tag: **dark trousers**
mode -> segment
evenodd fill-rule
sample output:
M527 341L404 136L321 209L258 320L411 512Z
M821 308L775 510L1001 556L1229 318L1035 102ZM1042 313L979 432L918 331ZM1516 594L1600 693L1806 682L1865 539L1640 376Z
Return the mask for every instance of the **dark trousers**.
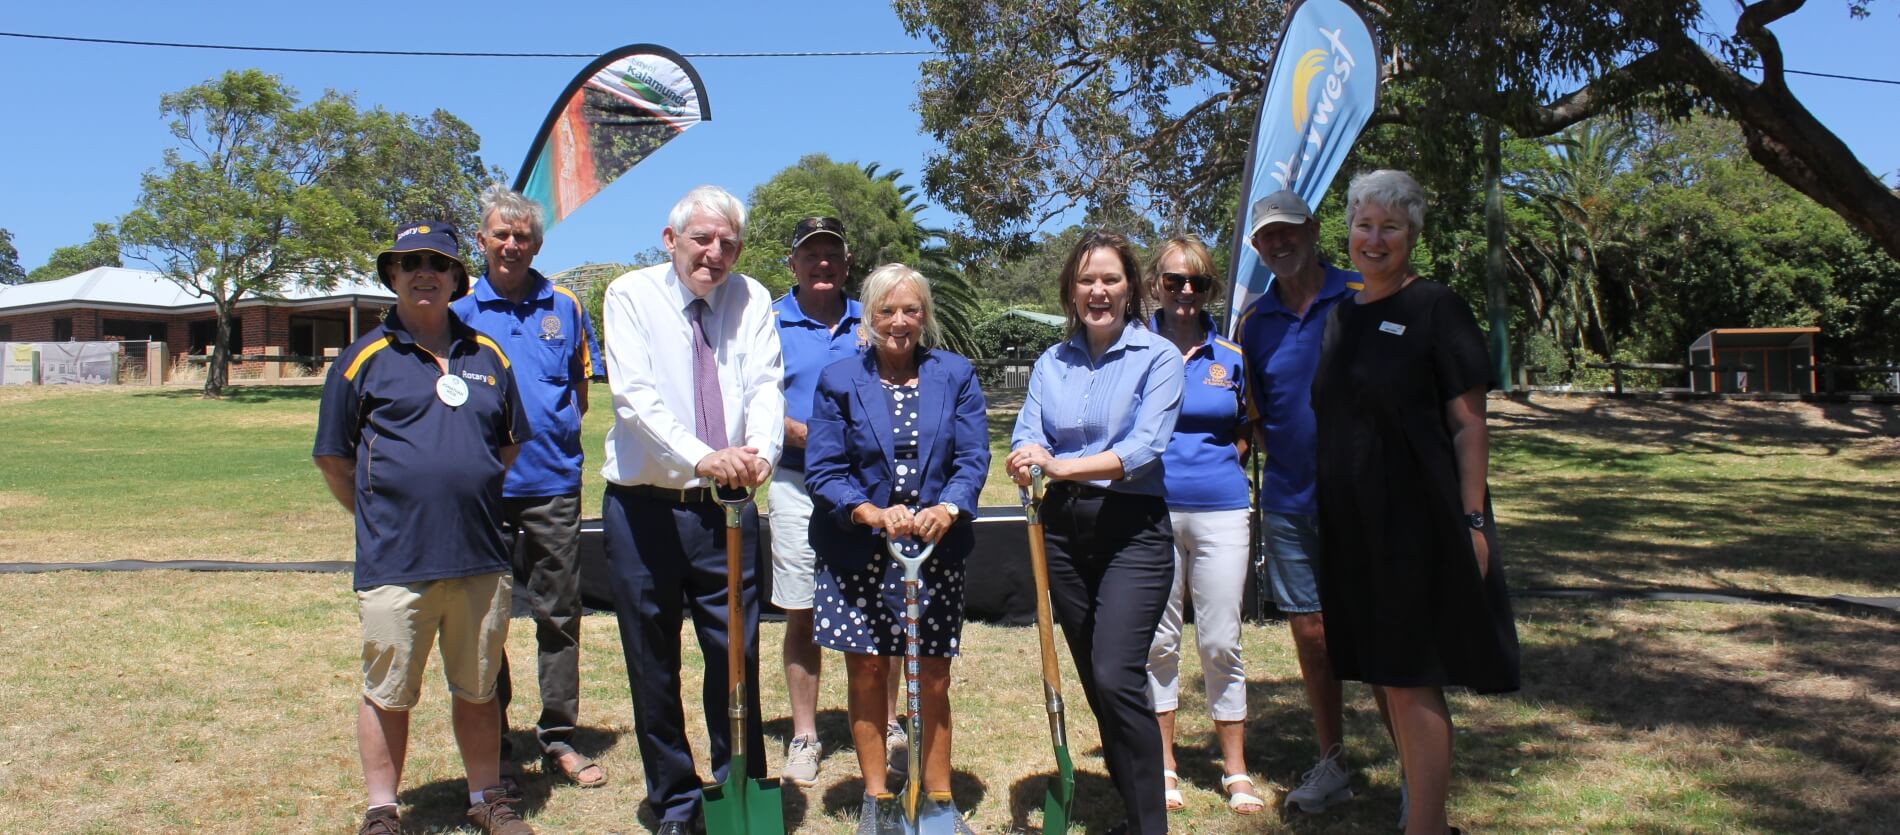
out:
M1160 498L1074 488L1064 485L1052 489L1042 509L1053 610L1077 667L1086 699L1098 722L1111 781L1125 803L1130 835L1163 835L1167 832L1161 738L1146 675L1148 652L1170 593L1174 575L1173 534L1165 501Z
M636 734L645 773L647 804L661 821L690 822L699 808L701 785L687 738L680 688L682 614L690 612L705 665L702 707L707 724L714 783L725 780L732 750L728 706L726 566L726 528L723 508L711 503L683 504L641 496L610 484L603 499L603 519L613 591L631 691ZM758 688L758 592L756 583L757 513L749 504L742 519L742 635L745 663L747 777L764 778L766 766Z
M578 660L581 626L579 530L580 499L577 495L504 499L503 532L512 537L515 589L525 590L536 629L537 666L542 708L535 727L542 752L558 755L567 752L578 720ZM507 710L513 698L510 666L504 651L498 684L498 697L505 730Z

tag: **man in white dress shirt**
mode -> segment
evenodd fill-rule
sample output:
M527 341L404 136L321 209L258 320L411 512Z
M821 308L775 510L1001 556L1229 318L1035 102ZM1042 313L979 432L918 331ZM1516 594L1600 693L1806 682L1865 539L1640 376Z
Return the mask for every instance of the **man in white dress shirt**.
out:
M658 835L685 835L700 808L700 783L684 727L679 678L682 616L690 612L705 663L703 702L715 782L724 781L732 750L727 713L729 682L724 660L728 640L741 640L747 669L745 741L749 777L764 777L766 762L759 710L756 559L745 560L742 582L743 616L736 635L726 619L725 515L712 494L713 485L753 488L767 481L783 441L782 361L769 293L757 280L730 272L742 248L746 210L734 196L715 186L702 186L687 193L672 210L661 239L673 260L622 275L611 284L603 301L605 354L615 416L605 443L603 523L650 810L660 822ZM749 506L742 521L746 555L756 554L757 516Z

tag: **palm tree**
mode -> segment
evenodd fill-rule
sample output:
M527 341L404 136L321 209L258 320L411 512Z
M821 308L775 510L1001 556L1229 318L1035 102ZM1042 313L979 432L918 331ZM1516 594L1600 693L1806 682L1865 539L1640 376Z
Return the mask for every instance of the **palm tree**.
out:
M1524 277L1533 317L1564 346L1588 348L1608 357L1615 349L1614 330L1605 313L1605 287L1613 283L1630 292L1627 282L1615 282L1605 255L1626 248L1624 230L1619 227L1612 192L1616 178L1628 170L1637 137L1623 123L1593 119L1576 125L1543 143L1546 156L1542 163L1513 177L1507 185L1519 202L1534 211L1542 229L1517 229L1509 254L1516 271Z

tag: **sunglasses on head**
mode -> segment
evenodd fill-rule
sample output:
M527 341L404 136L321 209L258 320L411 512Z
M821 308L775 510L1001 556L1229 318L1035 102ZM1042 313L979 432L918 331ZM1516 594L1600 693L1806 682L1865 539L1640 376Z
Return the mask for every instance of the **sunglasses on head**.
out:
M1161 275L1162 285L1166 291L1178 293L1184 290L1191 293L1196 293L1210 290L1213 285L1213 280L1210 276L1196 275L1185 275L1177 273L1168 272Z
M415 272L422 264L425 257L431 270L438 272L448 272L455 262L446 256L433 252L410 252L401 255L397 262L399 269L406 272Z

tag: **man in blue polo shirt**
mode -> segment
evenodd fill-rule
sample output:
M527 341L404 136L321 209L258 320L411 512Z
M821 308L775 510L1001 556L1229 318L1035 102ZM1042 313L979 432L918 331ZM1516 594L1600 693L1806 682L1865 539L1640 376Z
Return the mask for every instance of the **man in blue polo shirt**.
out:
M481 194L483 219L478 238L488 268L471 293L451 305L459 319L495 340L514 363L520 392L535 438L524 445L503 486L504 535L512 538L514 582L526 585L535 622L541 707L535 731L545 770L587 788L608 782L604 769L570 745L578 720L579 677L578 662L581 625L579 535L582 454L581 424L588 405L588 385L598 351L588 316L575 293L555 285L530 266L542 243L544 221L540 205L497 183ZM504 730L512 692L510 669L504 654L498 698Z
M784 781L803 787L816 785L822 748L816 734L815 718L822 665L822 652L813 639L813 600L816 558L808 536L813 503L803 484L806 423L813 409L816 382L824 368L841 359L856 355L863 343L858 331L862 318L861 304L844 293L851 260L842 221L831 217L808 217L794 225L788 262L798 284L772 305L784 359L785 443L770 486L769 499L773 568L772 602L785 612L787 623L782 652L793 726L781 776Z
M1359 275L1321 263L1318 254L1319 225L1302 197L1287 189L1263 197L1250 208L1249 241L1274 277L1268 289L1242 315L1237 331L1251 379L1251 405L1262 433L1266 457L1258 501L1263 512L1270 584L1277 608L1288 615L1320 751L1320 761L1286 797L1286 803L1313 814L1351 796L1343 751L1341 689L1327 654L1316 574L1320 543L1316 524L1315 475L1316 423L1309 398L1327 317L1334 305L1349 301L1359 285Z
M410 710L417 701L430 645L438 640L452 701L452 723L468 779L471 821L485 832L530 835L501 784L499 769L500 716L492 704L507 629L511 587L507 549L499 533L504 475L531 432L508 359L494 342L456 319L449 302L468 292L469 280L452 227L438 223L409 223L398 228L395 245L378 256L378 274L399 300L387 320L341 353L327 375L312 456L334 498L355 516L355 579L362 636L362 693L357 710L357 736L370 807L358 834L395 835L400 831L396 793L407 745Z

